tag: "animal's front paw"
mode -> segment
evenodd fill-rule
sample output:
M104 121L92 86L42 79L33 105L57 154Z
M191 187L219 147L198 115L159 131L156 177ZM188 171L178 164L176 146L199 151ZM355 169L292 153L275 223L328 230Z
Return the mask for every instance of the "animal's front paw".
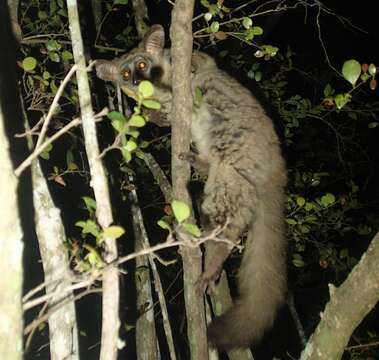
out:
M202 295L206 293L211 295L214 291L218 277L218 274L210 274L206 272L204 272L199 278L196 283L196 291L199 296L204 296Z

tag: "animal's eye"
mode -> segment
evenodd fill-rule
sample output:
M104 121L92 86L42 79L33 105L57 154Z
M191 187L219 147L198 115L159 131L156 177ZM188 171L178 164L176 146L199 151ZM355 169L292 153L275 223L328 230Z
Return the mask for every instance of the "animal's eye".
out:
M147 66L146 62L142 61L140 61L137 65L138 69L143 71L146 70Z
M122 74L123 80L129 80L130 75L130 71L128 70L124 70Z

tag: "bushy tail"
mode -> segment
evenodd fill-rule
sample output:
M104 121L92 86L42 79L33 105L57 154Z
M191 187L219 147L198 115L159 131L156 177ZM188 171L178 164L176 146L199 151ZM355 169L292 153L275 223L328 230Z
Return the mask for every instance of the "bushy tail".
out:
M283 220L283 194L282 189L278 188L266 192L257 209L255 219L249 231L243 258L239 272L239 289L240 295L233 306L222 315L214 320L208 328L208 335L210 342L218 348L227 350L236 347L245 347L260 340L265 331L271 327L278 308L284 300L286 289L286 241Z

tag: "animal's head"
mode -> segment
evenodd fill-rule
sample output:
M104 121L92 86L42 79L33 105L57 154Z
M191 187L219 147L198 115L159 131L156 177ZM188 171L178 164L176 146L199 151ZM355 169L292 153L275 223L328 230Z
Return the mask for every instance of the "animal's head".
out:
M160 25L153 25L147 33L137 48L133 49L128 53L118 58L111 60L96 60L96 72L98 77L106 81L111 81L117 83L124 90L130 90L134 93L142 80L148 80L155 84L161 83L164 74L169 60L164 59L164 40L165 36L163 27Z

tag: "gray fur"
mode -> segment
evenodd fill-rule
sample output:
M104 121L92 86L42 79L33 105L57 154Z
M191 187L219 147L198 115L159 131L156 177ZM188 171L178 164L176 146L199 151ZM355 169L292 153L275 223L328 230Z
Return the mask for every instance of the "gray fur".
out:
M281 154L279 141L271 120L255 97L237 81L219 69L212 58L202 52L194 52L193 57L192 89L200 88L202 95L202 101L194 107L191 132L193 141L198 151L197 157L192 154L182 154L181 156L201 165L203 171L209 172L204 191L204 198L201 208L209 220L211 228L229 222L223 236L237 244L242 232L248 229L247 240L238 278L240 294L233 307L212 322L208 331L210 341L219 348L227 349L248 345L259 340L267 329L272 326L277 309L284 300L286 288L286 253L287 245L283 222L284 190L286 183L286 166ZM160 68L160 77L152 79L155 86L155 97L162 103L162 111L166 116L164 122L160 116L157 122L161 125L169 124L167 117L171 108L171 74L170 51L155 48L163 46L164 32L160 25L155 25L139 47L119 59L114 60L107 71L102 71L109 76L105 79L116 81L122 86L133 87L117 78L110 79L109 74L120 74L125 63L132 63L136 57L147 57L151 67ZM212 242L208 244L204 272L197 283L201 293L217 279L224 261L230 253L230 247L220 243Z

